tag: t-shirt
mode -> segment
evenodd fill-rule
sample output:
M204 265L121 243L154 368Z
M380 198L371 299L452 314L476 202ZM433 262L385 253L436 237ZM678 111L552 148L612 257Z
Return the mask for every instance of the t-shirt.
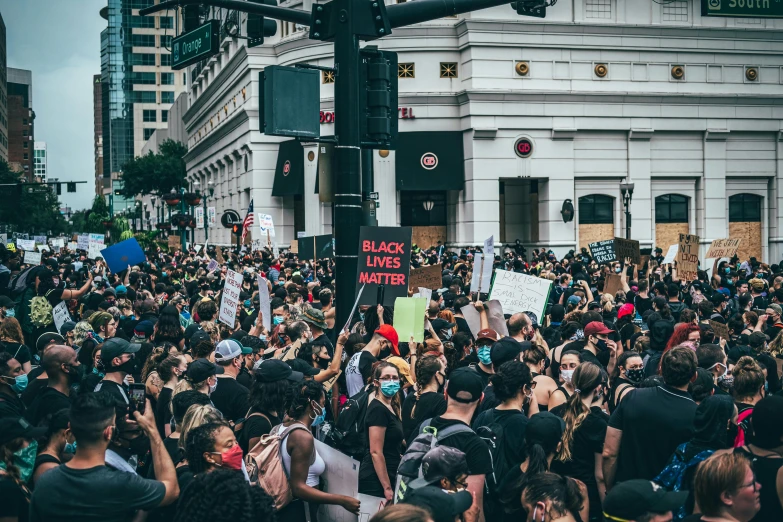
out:
M136 474L112 470L104 465L86 469L73 469L64 464L43 474L37 482L31 501L30 518L31 522L69 522L76 521L121 522L131 521L138 510L150 510L159 506L165 495L165 486L161 482L140 477Z
M22 400L15 395L0 394L0 419L24 416L26 408Z
M334 354L334 347L332 343L326 334L322 334L314 339L310 344L314 346L325 346L331 358Z
M348 397L353 396L361 390L370 376L372 370L372 366L377 360L372 353L363 350L353 355L347 364L345 370L345 376L348 393Z
M454 317L454 321L457 326L457 332L467 333L473 337L467 321L461 317Z
M169 422L173 416L170 407L173 390L164 386L159 394L155 408L155 422L161 437L165 437L165 427Z
M528 419L524 413L515 409L505 410L491 409L479 415L473 424L474 431L481 426L485 426L495 423L500 425L503 429L503 438L502 445L505 451L505 460L512 467L517 466L523 462L525 458L525 435Z
M249 409L249 390L237 382L236 379L229 377L218 377L216 390L210 394L210 398L215 407L220 411L227 420L235 421L244 418Z
M483 383L483 385L485 388L488 386L490 377L494 374L485 372L480 366L481 365L476 365L475 368L476 371L481 378Z
M697 406L688 393L665 385L656 387L637 389L622 400L611 416L609 426L623 431L622 435L615 479L615 483L633 479L652 480L667 464L670 456L679 445L690 440L693 432L693 422Z
M642 317L646 311L652 309L652 299L649 297L646 298L639 295L637 295L634 300L635 309L637 313Z
M438 443L442 445L456 448L465 453L470 476L471 475L487 475L493 471L491 455L488 448L483 440L476 433L462 432L453 435ZM432 418L431 426L440 431L450 426L459 423L463 421L452 419L444 419L441 417Z
M124 386L122 386L112 381L106 380L105 379L100 381L94 390L97 393L104 393L108 394L114 398L118 409L129 408L130 404L129 398Z
M244 423L238 437L238 441L246 455L249 450L249 440L261 437L270 433L272 427L283 422L277 417L268 412L263 411L254 407ZM252 415L254 413L257 415Z
M18 522L27 522L29 513L29 501L25 492L12 478L7 475L0 475L0 506L0 519L11 518L18 518Z
M416 429L424 420L441 415L446 412L447 404L445 399L442 393L430 392L426 392L421 395L416 402L416 393L411 393L406 397L402 407L402 418L403 432L405 436L405 440L410 444L417 434ZM413 417L411 414L415 404L415 411Z
M22 364L26 363L31 361L31 354L29 348L25 345L20 343L0 341L0 346L2 350L12 355L15 360Z
M71 405L70 397L55 389L47 386L39 394L27 410L25 417L33 426L40 426L42 421L48 421L53 414L63 409L69 409Z
M392 486L394 485L394 478L401 459L404 438L401 421L378 399L370 401L365 418L365 425L367 430L374 426L386 428L384 440L383 453L386 463L387 470ZM369 438L368 434L367 449L360 465L359 476L360 481L377 478L370 453Z

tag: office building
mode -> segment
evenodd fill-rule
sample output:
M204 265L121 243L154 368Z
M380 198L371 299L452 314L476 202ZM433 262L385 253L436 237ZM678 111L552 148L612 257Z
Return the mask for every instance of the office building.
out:
M42 182L46 182L47 178L47 147L45 142L37 141L34 144L34 178Z
M7 91L7 61L6 38L6 29L2 14L0 14L0 159L8 162L8 114Z
M33 170L34 123L35 115L33 108L32 71L28 70L7 68L8 131L8 162L12 170L23 173L28 180L32 180Z
M102 124L103 120L102 109L102 94L101 75L93 75L93 108L94 120L93 124L94 130L94 153L95 195L102 195L104 188L110 189L110 178L104 178L103 173L103 129ZM106 187L103 186L106 182Z

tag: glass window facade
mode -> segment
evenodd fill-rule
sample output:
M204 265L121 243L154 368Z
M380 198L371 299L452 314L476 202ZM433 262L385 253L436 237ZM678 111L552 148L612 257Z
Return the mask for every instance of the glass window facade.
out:
M173 17L167 16L162 16L159 18L160 22L160 28L163 29L173 29L174 27L174 21ZM150 18L152 17L147 17Z
M171 104L174 103L174 92L172 91L162 91L161 94L161 103L167 104Z
M156 91L132 91L130 94L131 101L134 103L157 103Z
M152 128L146 128L144 129L143 130L143 136L145 141L149 139L156 129Z
M655 210L656 223L688 223L688 197L676 194L667 194L655 198L656 212Z
M169 111L167 110L162 110L161 113L161 121L165 123L166 122L168 122L168 117Z
M128 74L129 78L132 84L156 85L156 74L153 72L133 72Z
M174 38L170 35L161 35L160 38L161 43L161 47L164 47L170 49L171 47L172 38Z
M164 85L174 85L174 73L161 73L161 84Z
M151 16L131 16L129 19L129 27L134 28L155 28L155 18Z
M729 197L729 222L761 222L762 208L762 197L752 194L739 194Z
M156 122L157 118L156 117L156 111L154 110L143 110L143 122Z
M155 35L139 34L131 34L131 45L134 47L155 47Z
M160 59L161 57L161 66L171 66L171 55L169 54L161 54Z
M152 66L156 65L155 54L143 53L131 53L128 60L128 65L132 66L137 65L148 66Z

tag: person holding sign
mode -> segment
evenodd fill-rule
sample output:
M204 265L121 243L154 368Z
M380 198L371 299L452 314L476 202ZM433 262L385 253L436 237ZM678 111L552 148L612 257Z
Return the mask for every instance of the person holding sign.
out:
M337 345L333 357L330 356L327 348L324 344L308 343L301 346L296 358L310 370L304 375L309 375L313 372L312 379L323 384L336 376L340 373L340 367L344 347L347 340L347 336L344 331L338 339ZM293 361L289 361L293 369L298 369Z

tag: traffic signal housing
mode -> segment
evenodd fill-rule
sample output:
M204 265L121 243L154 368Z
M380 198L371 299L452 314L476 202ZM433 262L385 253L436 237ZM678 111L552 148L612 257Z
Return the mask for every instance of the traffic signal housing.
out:
M242 226L238 224L234 224L233 226L232 224L232 233L237 236L241 234L242 230Z
M512 2L511 5L516 10L519 15L542 18L546 18L546 7L549 5L554 5L557 0L554 0L548 3L546 0L519 0L516 2Z
M247 22L247 28L248 48L260 46L264 43L264 38L273 36L277 30L277 23L275 20L267 19L262 15L252 13L248 13ZM278 6L276 0L248 0L249 2L274 6Z
M399 131L398 114L398 60L397 53L377 50L376 48L366 47L360 51L360 120L361 144L363 148L395 150Z

